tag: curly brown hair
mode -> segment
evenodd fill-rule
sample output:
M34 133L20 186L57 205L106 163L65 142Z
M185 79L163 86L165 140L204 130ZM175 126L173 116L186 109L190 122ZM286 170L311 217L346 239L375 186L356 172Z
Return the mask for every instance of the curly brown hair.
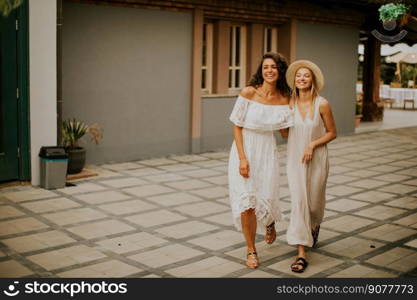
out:
M291 90L286 81L285 75L288 68L288 65L285 58L282 54L273 52L269 52L264 54L255 74L253 74L248 84L250 86L257 88L263 84L264 80L262 76L262 67L264 60L269 58L274 60L277 65L278 71L278 80L276 86L281 95L289 98L291 94Z

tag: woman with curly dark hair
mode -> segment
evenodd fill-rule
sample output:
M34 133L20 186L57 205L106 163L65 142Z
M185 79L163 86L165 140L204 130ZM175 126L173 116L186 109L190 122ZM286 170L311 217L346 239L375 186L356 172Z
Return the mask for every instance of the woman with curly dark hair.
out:
M242 231L247 244L247 250L246 265L252 269L258 267L259 263L255 245L255 239L257 227L265 231L265 243L272 244L276 238L275 222L281 220L281 213L279 205L279 161L276 143L273 131L280 130L282 136L287 137L289 128L293 123L293 112L289 107L290 90L284 77L288 67L284 57L277 53L265 53L255 73L247 86L241 91L229 119L233 122L234 141L230 152L228 172L229 184L229 193L234 223L237 229Z

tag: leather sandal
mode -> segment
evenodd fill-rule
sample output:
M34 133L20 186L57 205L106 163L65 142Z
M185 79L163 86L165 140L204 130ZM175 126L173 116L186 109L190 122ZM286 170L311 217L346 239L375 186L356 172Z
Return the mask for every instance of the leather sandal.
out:
M268 244L272 244L276 239L276 233L275 226L275 222L274 222L267 226L266 227L265 242Z
M291 269L293 272L300 273L304 272L308 265L308 263L305 258L301 257L297 257L294 263L292 264L291 265Z
M258 267L259 265L259 260L257 254L257 252L249 252L251 253L247 253L247 258L246 265L250 268L254 269Z

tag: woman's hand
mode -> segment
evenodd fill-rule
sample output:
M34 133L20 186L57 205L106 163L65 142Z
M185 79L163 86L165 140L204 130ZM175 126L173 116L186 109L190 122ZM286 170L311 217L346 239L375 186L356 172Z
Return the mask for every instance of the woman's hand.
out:
M240 162L239 171L241 176L245 178L249 178L249 164L247 160L245 159L241 159Z
M314 148L315 148L313 143L310 143L305 149L302 159L302 163L308 163L312 160L313 156Z

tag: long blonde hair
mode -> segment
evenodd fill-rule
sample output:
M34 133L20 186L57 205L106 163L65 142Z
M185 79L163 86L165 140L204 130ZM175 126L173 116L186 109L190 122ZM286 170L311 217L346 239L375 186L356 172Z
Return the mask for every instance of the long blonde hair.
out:
M309 70L312 77L312 84L310 89L310 93L312 102L311 109L311 117L313 117L316 98L319 96L318 91L316 88L317 84L316 83L316 79L313 72L310 68L303 66L296 71L294 78L293 87L291 95L291 99L293 102L295 107L299 98L299 90L296 86L295 84L297 71L302 68L305 68Z

